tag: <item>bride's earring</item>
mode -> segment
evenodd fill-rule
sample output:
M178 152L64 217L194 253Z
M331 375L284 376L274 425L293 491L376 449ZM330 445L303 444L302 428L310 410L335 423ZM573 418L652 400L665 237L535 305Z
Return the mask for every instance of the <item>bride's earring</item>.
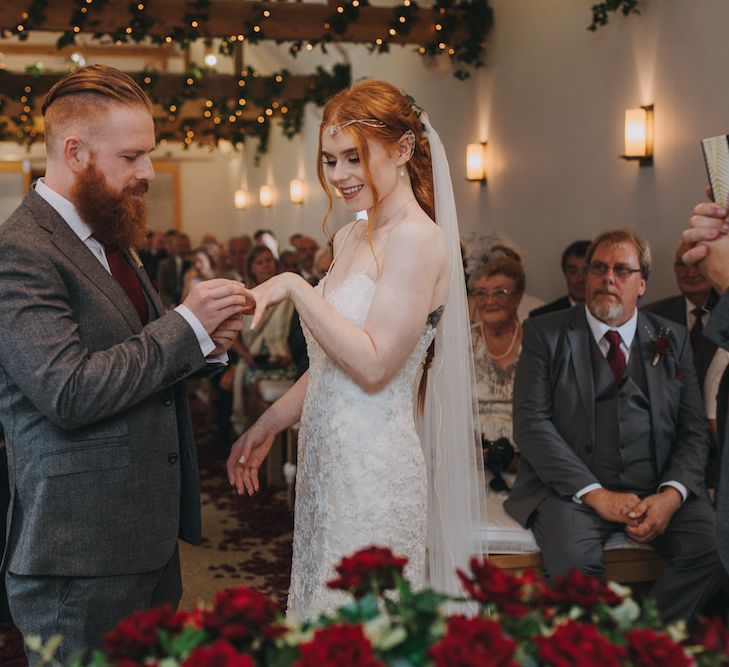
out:
M405 171L405 167L403 166L401 166L400 169L400 177L405 177L406 173Z

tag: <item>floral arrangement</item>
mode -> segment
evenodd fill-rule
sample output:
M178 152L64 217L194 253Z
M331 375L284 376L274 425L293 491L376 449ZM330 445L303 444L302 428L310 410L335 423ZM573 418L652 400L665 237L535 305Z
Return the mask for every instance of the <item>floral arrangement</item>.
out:
M660 359L669 355L672 349L673 333L668 329L662 326L660 329L651 335L649 347L652 357L651 365L654 367L659 363Z
M342 560L329 587L350 592L353 600L335 613L302 624L281 617L275 604L253 589L236 588L218 592L211 606L178 613L167 607L138 612L121 621L103 640L103 649L93 653L91 667L315 667L513 667L517 665L563 667L716 667L729 664L729 633L721 620L702 621L691 636L682 624L662 628L655 606L648 600L642 608L632 600L626 588L575 572L549 587L531 570L519 575L504 572L486 560L471 560L469 572L457 571L466 597L457 599L429 590L414 592L402 572L407 559L395 556L388 548L370 547ZM470 615L445 615L442 609L443 603L460 604ZM58 637L48 643L57 646Z

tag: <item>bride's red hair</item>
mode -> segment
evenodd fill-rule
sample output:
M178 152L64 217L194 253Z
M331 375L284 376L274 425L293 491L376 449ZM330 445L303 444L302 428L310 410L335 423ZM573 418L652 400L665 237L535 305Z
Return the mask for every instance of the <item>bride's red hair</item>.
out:
M328 198L328 207L323 224L324 231L331 237L326 226L333 206L333 196L324 172L324 166L321 159L322 146L321 141L322 132L331 126L353 120L376 119L385 124L383 128L356 122L337 130L349 133L354 139L366 180L373 192L373 214L368 222L368 237L371 241L379 195L372 181L372 175L369 168L369 156L368 143L373 141L383 144L387 150L394 150L402 137L408 130L412 131L416 139L414 152L407 166L414 194L421 208L434 220L434 201L432 171L429 143L424 128L411 101L396 87L386 82L377 80L363 80L341 91L329 100L324 108L319 136L317 173L320 183Z

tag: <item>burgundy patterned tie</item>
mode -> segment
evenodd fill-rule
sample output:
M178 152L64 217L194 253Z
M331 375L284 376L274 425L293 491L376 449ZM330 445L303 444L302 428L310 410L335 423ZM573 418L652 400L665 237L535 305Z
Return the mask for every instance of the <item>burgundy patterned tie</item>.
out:
M142 286L137 275L125 259L123 255L118 248L110 247L105 247L105 251L107 259L112 275L123 289L137 312L143 324L146 324L148 320L148 307Z
M691 313L695 318L694 323L690 331L690 341L694 354L695 354L702 338L703 326L702 318L705 312L706 312L704 308L699 307L692 309Z
M626 365L626 360L620 345L621 338L619 333L615 330L609 330L604 336L610 346L606 357L613 375L617 383L621 384Z

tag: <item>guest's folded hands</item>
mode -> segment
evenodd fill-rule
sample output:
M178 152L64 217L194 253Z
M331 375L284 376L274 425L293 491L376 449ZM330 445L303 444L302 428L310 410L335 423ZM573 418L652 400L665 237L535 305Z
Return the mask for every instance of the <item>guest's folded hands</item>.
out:
M630 516L634 509L640 503L640 499L635 493L618 492L610 491L604 488L600 488L589 492L583 496L582 502L596 511L599 516L608 521L629 524L637 524L637 520Z
M641 501L628 516L640 523L636 525L628 525L625 532L633 539L638 542L647 543L652 541L664 533L674 513L678 510L682 503L682 498L679 492L673 487L666 487L662 492L648 496Z

